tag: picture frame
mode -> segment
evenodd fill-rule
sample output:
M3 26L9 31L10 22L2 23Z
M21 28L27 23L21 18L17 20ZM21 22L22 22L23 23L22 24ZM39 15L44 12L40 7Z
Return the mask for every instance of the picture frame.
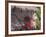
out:
M5 3L5 34L6 36L38 35L38 34L45 34L45 3L42 2L23 2L23 1L8 1ZM24 17L26 17L26 14L29 15L33 11L34 12L35 10L40 10L40 17L39 17L41 20L39 21L40 22L39 29L38 29L37 28L35 29L33 28L33 29L31 29L29 28L29 29L23 29L23 28L19 27L17 25L18 29L15 29L15 30L11 28L11 22L13 22L12 25L13 26L13 23L14 23L13 20L15 20L15 23L16 23L16 18L18 19L19 16L22 16L21 18L22 18L22 21ZM12 11L15 11L15 10L12 9L16 9L16 12L19 7L18 13L20 11L20 12L23 12L22 14L19 15L17 12L16 13L12 13ZM27 12L25 13L24 12L27 10ZM14 15L16 18L14 19ZM19 28L21 28L20 30ZM16 24L15 24L16 27ZM25 25L28 26L28 25ZM20 10L20 9L22 9ZM25 11L23 12L23 11ZM30 12L30 11L32 11ZM28 14L28 13L30 13ZM15 14L17 14L15 15ZM31 17L31 15L30 16ZM34 11L33 10L34 10ZM24 14L23 13L24 13ZM17 15L18 14L18 15ZM25 14L25 15L24 14ZM33 14L32 14L33 15ZM38 15L38 14L37 14ZM24 15L24 16L23 16ZM13 17L12 16L13 16ZM33 17L33 16L32 16ZM22 17L23 17L23 18ZM27 18L26 18L27 19ZM25 23L25 22L24 23Z

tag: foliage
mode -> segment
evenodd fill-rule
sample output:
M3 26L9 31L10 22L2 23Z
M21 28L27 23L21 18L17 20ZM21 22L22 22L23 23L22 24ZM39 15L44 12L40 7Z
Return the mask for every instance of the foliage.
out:
M38 11L37 9L36 12L35 12L37 17L36 22L36 30L39 30L41 25L41 11L40 7L37 7Z

